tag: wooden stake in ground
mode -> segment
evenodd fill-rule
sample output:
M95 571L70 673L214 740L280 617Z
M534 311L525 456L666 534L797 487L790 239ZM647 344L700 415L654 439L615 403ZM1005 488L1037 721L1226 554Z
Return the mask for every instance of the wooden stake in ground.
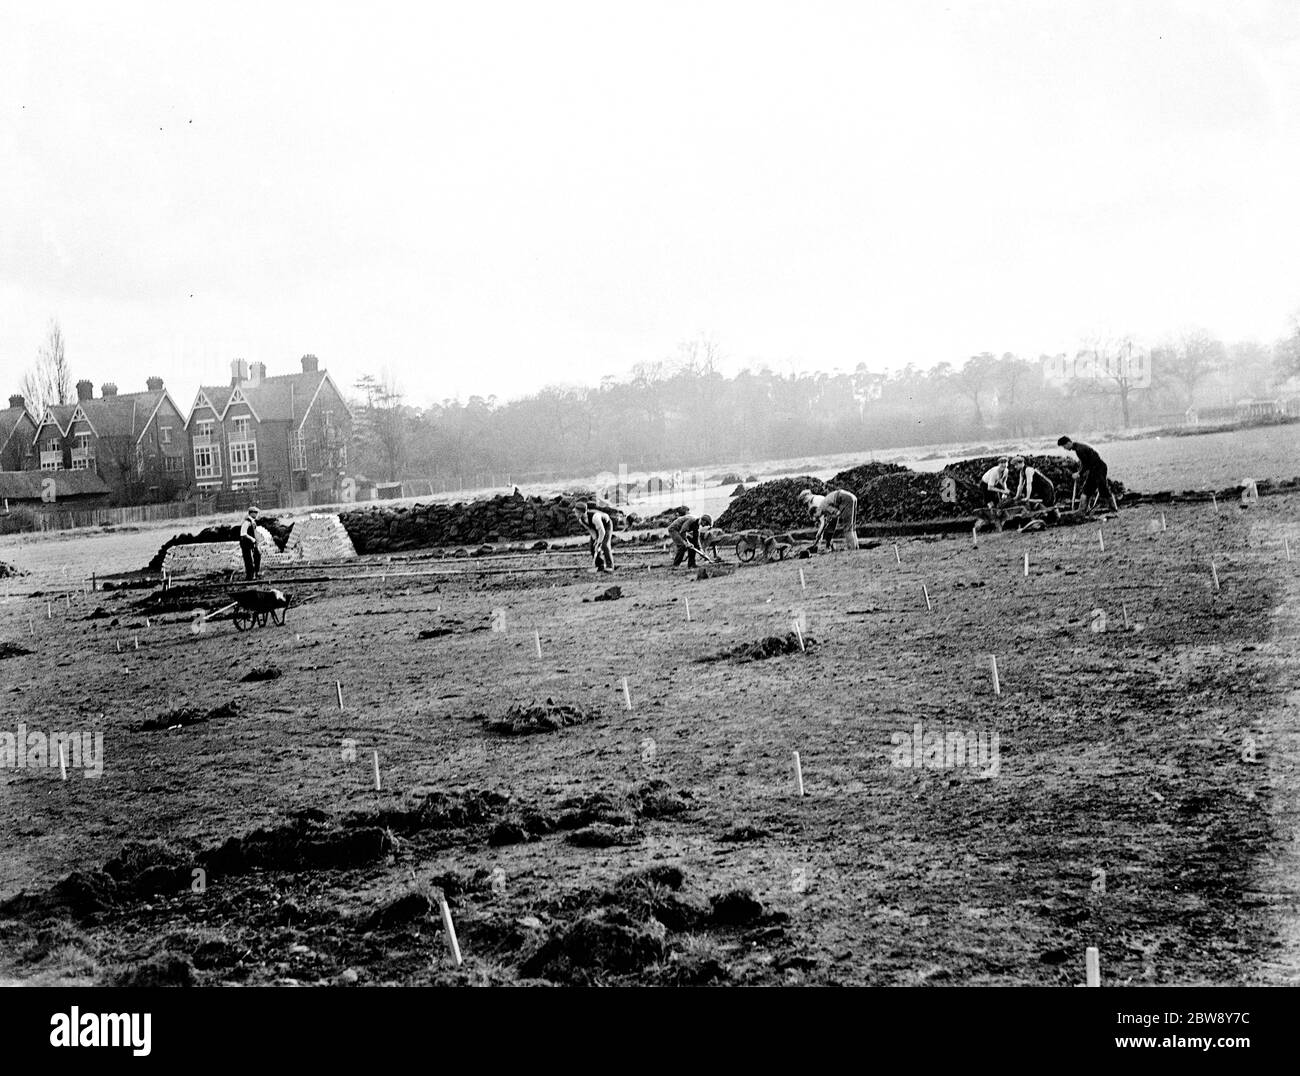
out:
M978 536L979 524L977 521L972 529L972 541L973 547L978 548Z
M928 593L928 587L923 582L922 587L927 609L927 611L932 611L932 606L930 597Z
M1024 555L1024 565L1023 570L1025 579L1029 577L1029 555L1027 551Z
M632 710L632 704L630 696L630 691L627 677L622 677L622 686L625 699L625 707L628 711Z
M793 751L793 758L794 772L796 781L797 793L801 798L805 795L804 785L802 775L799 751Z
M687 622L691 622L691 615L689 601L689 596L685 596L685 606L686 618Z
M115 640L116 644L116 652L120 654L121 650L120 639L119 640Z
M449 906L444 896L439 900L441 918L452 956L457 967L461 966L463 962Z
M540 636L539 631L535 630L534 634L535 636L535 644L536 656L540 659L542 655L540 643Z
M30 633L33 638L35 637L34 624L34 618L31 616L29 616L29 629Z
M1220 585L1216 567L1214 561L1211 560L1210 565L1212 573L1213 583L1214 589L1216 592L1220 590Z
M47 600L47 619L52 619L52 603Z
M799 572L800 581L802 590L806 590L806 583L803 569L800 567Z
M1122 602L1122 609L1124 626L1126 630L1130 627L1127 611L1126 604Z
M1085 955L1086 973L1086 987L1100 987L1099 952L1097 947L1087 947Z
M133 634L133 643L134 649L138 651L139 647L138 642L138 634Z
M996 655L990 655L991 665L991 672L993 689L995 695L1000 696L1001 691L996 659Z
M806 649L798 620L797 619L792 623L800 646L801 652L806 652Z
M59 752L59 758L61 777L63 781L67 781L67 775L65 753L65 745L61 741L58 746Z
M1167 526L1165 514L1162 510L1161 517L1161 530L1166 532Z
M373 764L375 787L375 791L381 791L381 779L378 755L377 750L373 752Z
M1213 490L1211 494L1212 497L1212 501L1215 513L1217 514L1218 510L1217 505L1217 496Z
M339 709L342 710L344 709L343 699L341 685L341 681L336 681L336 691Z
M898 545L895 543L893 547L895 553L896 559L896 563L901 567L901 559Z

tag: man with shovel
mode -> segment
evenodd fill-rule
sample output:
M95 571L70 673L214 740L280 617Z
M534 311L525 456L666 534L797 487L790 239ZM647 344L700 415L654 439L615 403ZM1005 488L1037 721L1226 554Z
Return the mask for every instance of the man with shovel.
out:
M668 534L677 549L672 567L678 567L686 557L688 568L696 568L695 558L698 553L706 559L710 559L700 546L700 527L712 527L712 517L707 514L697 517L689 514L678 517L668 528Z
M608 514L583 502L577 502L574 509L576 518L588 533L595 569L602 574L613 570L612 547L613 522Z
M824 496L817 496L805 489L799 495L799 499L810 512L819 527L810 549L815 551L821 539L825 536L827 551L831 551L834 535L838 532L844 538L846 548L853 550L859 549L856 531L857 496L847 490L836 490Z

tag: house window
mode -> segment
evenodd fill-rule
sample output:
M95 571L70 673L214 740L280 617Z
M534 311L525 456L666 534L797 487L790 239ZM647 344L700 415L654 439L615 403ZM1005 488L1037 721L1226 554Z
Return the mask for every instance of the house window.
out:
M233 418L233 430L232 441L245 441L251 439L251 431L250 429L251 419L249 415L240 415Z
M307 467L307 444L305 435L300 429L292 439L290 444L291 454L291 470L296 471L305 471Z
M178 473L183 470L182 457L177 455L165 455L163 458L163 469L165 473Z
M195 446L194 453L195 479L204 479L219 478L221 474L221 457L219 451L214 446Z
M51 439L41 443L40 462L41 470L63 470L63 457L62 446L58 440Z
M168 426L159 426L159 439L161 444L170 444L172 441L172 427Z
M230 445L230 472L232 476L241 475L256 474L258 469L257 462L256 441L250 440L246 441L232 441Z
M210 444L213 434L214 424L214 420L200 420L195 423L195 431L193 439L195 444Z
M330 430L334 428L333 410L325 410L323 413L323 421L325 429Z

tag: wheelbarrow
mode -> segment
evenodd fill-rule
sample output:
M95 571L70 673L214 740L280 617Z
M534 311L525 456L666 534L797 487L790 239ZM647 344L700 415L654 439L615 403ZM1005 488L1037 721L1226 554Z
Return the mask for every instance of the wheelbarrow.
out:
M269 623L279 626L284 625L293 596L277 589L267 590L249 590L232 592L233 601L205 618L210 619L231 610L231 618L237 630L242 632L252 627L264 627Z

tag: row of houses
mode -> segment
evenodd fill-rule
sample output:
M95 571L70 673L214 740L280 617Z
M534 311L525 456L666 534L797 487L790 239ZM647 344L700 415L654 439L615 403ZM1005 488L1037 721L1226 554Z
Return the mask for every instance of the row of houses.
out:
M147 378L145 392L120 393L115 383L102 384L98 398L90 380L76 383L77 401L48 407L36 415L22 396L9 396L9 407L0 412L0 497L16 500L58 500L88 507L139 504L236 492L288 506L342 499L353 420L343 396L315 356L304 355L298 372L268 376L264 362L233 361L229 385L201 387L187 412L181 411L160 377Z

